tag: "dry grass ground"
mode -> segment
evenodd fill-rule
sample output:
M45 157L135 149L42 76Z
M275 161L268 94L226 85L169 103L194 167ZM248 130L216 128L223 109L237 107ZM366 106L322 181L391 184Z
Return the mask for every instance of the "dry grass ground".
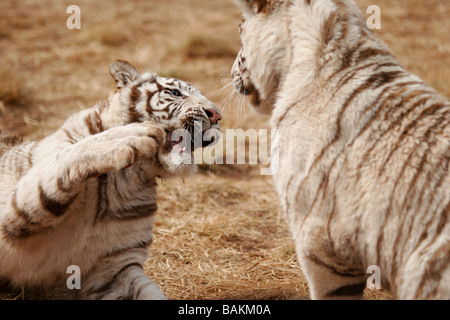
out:
M257 116L245 107L242 100L234 100L229 104L225 99L231 90L219 90L230 82L229 72L239 45L237 26L241 19L239 10L231 0L192 0L76 1L81 9L81 30L67 30L66 25L66 9L73 1L29 0L27 1L0 1L0 125L23 135L29 139L39 139L52 132L72 113L91 106L108 95L113 83L108 73L109 63L118 58L127 59L141 70L152 70L166 76L178 77L193 83L223 110L223 128L267 128L266 119ZM258 167L249 165L218 165L211 170L184 180L178 179L161 181L159 189L159 208L155 228L155 241L151 248L151 257L145 268L152 279L158 283L170 299L309 299L306 282L297 263L292 241L279 208L270 177L260 175ZM380 5L382 12L382 29L376 32L391 48L402 64L444 94L450 96L450 76L447 69L450 64L450 44L448 36L450 29L450 3L440 0L358 0L363 12L371 4ZM3 292L0 297L11 299L32 299L40 296L28 290L21 292ZM389 293L366 291L366 299L390 299ZM50 291L44 297L53 297Z

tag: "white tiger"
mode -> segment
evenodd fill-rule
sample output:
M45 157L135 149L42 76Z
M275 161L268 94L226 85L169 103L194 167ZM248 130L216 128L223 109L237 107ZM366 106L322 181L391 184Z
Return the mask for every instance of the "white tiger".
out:
M200 131L208 130L215 139L219 137L220 110L190 84L177 79L164 78L152 73L139 74L133 66L125 61L118 60L110 66L110 72L117 84L117 89L104 101L91 108L72 115L58 131L39 142L23 142L18 138L0 131L0 282L11 287L46 287L66 285L68 266L75 265L81 269L81 289L76 293L80 299L166 299L159 287L149 279L143 271L152 239L153 217L157 208L156 197L156 177L181 176L193 173L196 167L192 160L193 143L187 134L173 138L172 133L183 127L193 134L196 121L202 125Z
M367 28L365 19L353 0L238 0L244 11L244 20L240 27L242 47L232 69L233 84L238 91L251 97L253 108L264 113L271 113L271 125L279 133L271 154L279 154L279 164L274 177L281 204L288 217L300 264L308 281L312 299L361 299L366 283L368 267L374 265L380 267L381 285L400 299L450 299L450 102L399 65L386 46Z

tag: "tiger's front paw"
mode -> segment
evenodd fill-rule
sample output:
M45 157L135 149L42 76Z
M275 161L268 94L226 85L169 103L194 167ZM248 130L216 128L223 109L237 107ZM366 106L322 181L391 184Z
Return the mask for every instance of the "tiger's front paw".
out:
M135 164L139 159L144 160L151 160L157 153L163 145L165 141L165 131L153 122L147 121L142 123L135 123L124 126L115 127L96 135L90 136L75 144L72 147L65 150L58 156L58 162L66 164L61 169L58 183L63 190L68 190L92 177L96 177L108 172L119 171Z
M139 159L152 159L165 142L165 132L158 126L152 122L147 122L128 125L126 130L123 133L123 137L113 141L110 151L106 150L105 156L111 163L113 170L119 170L131 166Z

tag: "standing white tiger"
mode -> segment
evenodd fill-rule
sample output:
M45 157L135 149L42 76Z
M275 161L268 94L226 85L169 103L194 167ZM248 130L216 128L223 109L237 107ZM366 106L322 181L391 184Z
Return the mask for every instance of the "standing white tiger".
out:
M64 285L68 275L65 270L71 265L78 265L82 273L80 299L165 299L164 293L142 271L152 240L153 217L156 210L156 177L181 176L195 172L191 151L192 146L187 134L172 141L172 132L182 128L194 133L194 122L200 123L203 131L219 135L220 110L193 86L180 80L164 78L150 73L139 74L134 67L124 61L117 61L111 65L110 71L117 84L117 89L107 100L71 116L58 131L39 142L20 142L19 138L0 132L0 284L16 287Z
M366 282L368 266L380 266L382 285L401 299L450 299L450 102L401 67L389 50L366 26L366 20L353 0L238 0L244 10L244 20L241 27L242 48L232 70L233 83L239 92L250 96L255 110L272 114L271 125L279 131L278 143L279 167L274 178L283 208L287 214L301 266L308 281L312 299L361 298Z

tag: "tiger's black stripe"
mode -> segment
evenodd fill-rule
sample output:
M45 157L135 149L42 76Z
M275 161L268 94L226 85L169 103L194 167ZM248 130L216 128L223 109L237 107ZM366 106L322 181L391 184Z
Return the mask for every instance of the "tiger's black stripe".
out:
M25 221L26 224L31 225L37 225L38 223L32 220L29 213L19 208L17 204L17 200L16 198L17 196L15 191L11 199L11 205L17 217L18 217Z
M362 295L363 292L366 286L366 282L361 282L363 283L354 284L343 286L332 291L326 294L326 296L331 298L336 297L347 297L358 295Z
M42 207L47 211L53 214L54 216L59 217L66 213L67 211L78 195L78 194L75 195L66 201L62 202L63 201L58 201L49 197L43 188L42 185L39 185L39 196L41 203Z
M108 176L108 174L103 174L97 178L97 203L96 214L94 220L94 224L95 224L102 220L107 214L109 210L109 200L107 196L106 187Z
M318 258L315 254L311 254L307 256L307 258L316 264L325 268L329 270L334 274L343 277L356 277L361 276L366 274L362 272L361 273L359 269L348 269L338 270L336 267L326 263Z
M128 264L124 266L117 272L113 275L111 279L100 286L101 287L91 289L87 294L88 295L97 295L97 299L101 299L106 295L112 291L114 287L114 285L122 273L126 272L129 269L133 267L143 268L143 266L139 263L134 262Z
M130 92L130 104L128 108L128 117L129 117L128 121L129 123L142 122L141 115L136 109L136 103L141 97L141 91L136 86L132 86Z
M121 220L130 220L149 217L153 215L157 210L157 206L156 202L151 204L134 205L115 211L109 213L109 216Z
M149 248L153 241L153 238L151 237L148 239L144 239L140 240L137 244L123 248L118 248L108 253L105 257L111 257L118 256L130 250L135 249L144 249Z

